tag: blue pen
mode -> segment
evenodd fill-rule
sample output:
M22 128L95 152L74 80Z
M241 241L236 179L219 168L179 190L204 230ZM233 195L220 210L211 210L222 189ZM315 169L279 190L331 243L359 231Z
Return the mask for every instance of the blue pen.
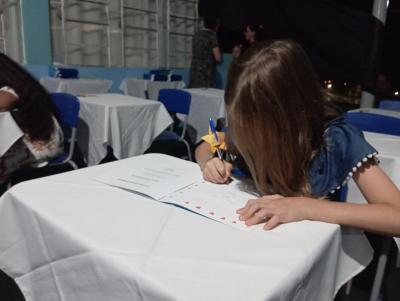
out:
M218 135L215 127L214 124L213 120L210 117L209 122L210 128L212 133L214 134L215 142L219 142ZM217 154L220 160L223 160L221 151L217 146Z
M213 120L210 117L209 122L209 123L211 131L214 135L214 136L217 143L219 141L217 132L215 127L214 124Z
M214 124L213 120L210 117L209 121L210 129L214 136L215 140L215 142L219 142L218 135L215 127ZM218 157L221 161L225 161L223 159L221 150L217 147L216 149ZM233 181L234 180L230 177L229 176L226 183L229 183ZM221 177L223 177L222 174ZM219 174L219 171L218 172Z

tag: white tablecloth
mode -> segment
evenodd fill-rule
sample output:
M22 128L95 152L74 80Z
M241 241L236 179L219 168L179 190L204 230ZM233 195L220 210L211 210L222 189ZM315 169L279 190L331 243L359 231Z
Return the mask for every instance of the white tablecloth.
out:
M334 224L306 221L282 225L272 231L265 231L258 227L249 232L230 227L174 206L160 203L126 191L98 183L90 179L98 174L129 167L134 168L141 156L18 184L0 198L0 268L15 279L28 301L37 301L184 300L320 300L332 300L338 288L367 264L371 256L371 249L359 232L341 228ZM201 173L196 163L186 162L193 170L201 179ZM155 161L171 160L161 155L151 154Z
M147 90L148 94L148 98L154 100L158 100L159 89L169 88L174 89L182 89L185 87L185 83L182 81L155 81L133 78L128 78L123 80L119 88L127 95L144 98Z
M204 89L200 88L193 88L185 90L192 94L192 98L190 112L188 120L188 124L196 130L195 134L193 138L195 143L199 142L202 136L206 135L208 131L209 119L211 118L215 120L222 117L226 117L224 98L224 90L211 88Z
M99 94L93 96L79 97L80 103L80 117L83 121L78 128L78 143L87 160L89 165L97 164L106 154L106 149L107 145L111 146L116 157L120 159L142 154L150 145L153 140L173 122L165 108L160 102L137 98L119 94Z
M107 93L111 87L113 81L102 79L67 79L47 77L43 77L40 81L43 86L47 89L47 91L52 93L57 92L63 92L72 94L77 95L92 94L103 93Z
M378 157L380 161L380 166L391 179L398 188L400 188L400 137L398 136L388 135L368 132L364 132L364 135L367 140L379 153ZM351 202L361 203L365 203L366 201L357 187L354 181L352 179L349 183L349 189L347 199ZM394 238L399 248L400 250L400 238Z

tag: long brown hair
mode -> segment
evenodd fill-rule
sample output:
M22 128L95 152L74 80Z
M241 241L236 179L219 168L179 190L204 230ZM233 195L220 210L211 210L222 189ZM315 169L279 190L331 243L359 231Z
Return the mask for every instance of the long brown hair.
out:
M272 194L276 193L288 196L311 195L308 177L308 168L313 154L322 143L324 120L322 97L319 83L307 56L301 46L290 40L261 42L255 45L230 66L225 99L227 106L229 130L229 140L243 157L250 170L251 174L260 193L265 194Z
M7 86L13 88L19 96L15 106L17 110L13 110L12 114L18 124L25 134L27 134L32 141L48 141L54 129L53 116L57 116L56 110L49 95L41 84L27 71L21 66L3 53L0 53L0 87Z

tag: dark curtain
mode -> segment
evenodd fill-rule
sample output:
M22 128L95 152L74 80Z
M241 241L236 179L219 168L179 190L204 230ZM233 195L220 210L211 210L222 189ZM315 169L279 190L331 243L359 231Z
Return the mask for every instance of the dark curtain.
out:
M346 80L370 85L379 67L379 61L381 49L375 45L381 45L384 27L369 13L352 9L341 4L325 0L199 0L199 16L208 16L219 17L223 33L220 34L222 47L224 52L230 52L235 38L239 39L246 23L254 23L263 24L268 38L275 39L292 39L300 43L305 49L310 57L317 72L321 78ZM374 66L374 70L368 70L369 66ZM378 40L373 38L378 36Z

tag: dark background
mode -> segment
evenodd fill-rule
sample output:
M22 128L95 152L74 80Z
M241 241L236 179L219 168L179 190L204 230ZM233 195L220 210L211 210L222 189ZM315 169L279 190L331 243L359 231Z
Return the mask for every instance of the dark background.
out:
M290 38L297 41L306 49L321 80L329 79L335 81L349 82L350 86L360 83L365 87L369 85L366 76L369 72L368 67L371 60L376 60L376 70L372 73L385 75L391 83L391 91L400 90L400 1L391 0L387 13L386 26L384 26L372 16L373 0L271 0L199 0L199 16L218 17L221 24L217 34L222 52L230 52L235 43L242 41L244 26L249 23L263 24L267 38L274 39ZM372 46L374 32L378 29L378 34L381 38L381 49L371 57L370 50Z

